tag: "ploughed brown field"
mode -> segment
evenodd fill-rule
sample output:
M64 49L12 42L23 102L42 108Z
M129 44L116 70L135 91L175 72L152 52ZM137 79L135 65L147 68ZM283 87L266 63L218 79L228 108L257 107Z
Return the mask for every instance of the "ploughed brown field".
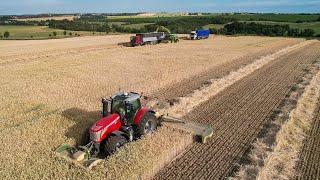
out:
M31 41L1 41L0 46L0 110L1 162L0 177L12 179L21 178L34 178L38 179L49 178L116 178L121 179L154 176L160 179L170 179L190 177L201 178L217 178L226 176L238 161L255 138L275 107L280 103L290 88L319 55L320 43L315 41L309 43L302 39L259 37L236 37L214 36L202 41L193 41L183 40L176 44L164 44L131 48L121 45L129 39L130 35L111 35L109 36L82 37L69 39ZM300 44L304 44L278 57L232 84L208 100L198 105L190 112L183 116L188 120L213 124L214 130L213 138L207 144L187 143L182 154L169 164L157 164L157 160L153 160L150 166L144 164L154 153L163 159L163 154L159 154L152 148L161 148L161 145L146 146L142 144L157 144L156 136L160 141L169 153L171 145L169 140L180 140L177 136L188 141L187 137L176 131L170 136L170 129L162 128L153 137L140 140L125 147L113 156L106 159L103 164L89 172L66 161L52 152L62 143L80 143L84 130L100 117L100 98L108 97L119 90L142 92L147 96L156 97L164 102L179 102L179 97L190 97L195 91L209 85L212 79L221 79L233 72L253 63L260 58L277 52L282 49ZM128 172L122 168L120 160L131 148L136 148L136 152L129 154L127 162L139 166ZM162 137L161 132L167 135Z

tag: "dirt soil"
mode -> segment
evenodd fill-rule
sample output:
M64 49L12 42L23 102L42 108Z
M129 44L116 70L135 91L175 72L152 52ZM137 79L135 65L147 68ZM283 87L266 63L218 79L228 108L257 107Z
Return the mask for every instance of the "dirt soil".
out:
M174 161L157 175L154 179L203 179L222 178L226 177L248 148L250 144L254 141L264 124L272 114L274 108L276 108L288 92L293 84L295 84L306 68L310 67L313 62L320 57L320 43L317 42L310 46L290 53L272 62L236 83L232 85L224 91L212 98L195 109L184 118L199 122L212 124L215 130L212 139L206 144L195 144L180 157Z

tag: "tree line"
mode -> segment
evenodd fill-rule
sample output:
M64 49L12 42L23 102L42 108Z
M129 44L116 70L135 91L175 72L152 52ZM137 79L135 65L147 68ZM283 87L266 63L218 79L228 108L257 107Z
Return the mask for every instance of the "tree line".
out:
M72 20L58 20L34 21L21 21L11 20L7 17L0 18L0 24L21 25L31 25L48 26L52 28L74 31L81 31L104 32L108 33L112 31L114 32L133 33L142 33L155 31L158 25L163 26L171 30L172 33L179 33L183 34L188 33L193 30L202 29L204 25L213 24L225 24L223 29L210 28L211 33L216 34L230 34L228 35L239 34L274 36L309 37L315 36L315 31L311 29L302 29L292 28L288 25L282 24L276 24L276 25L251 22L240 22L233 16L219 15L221 16L184 16L170 17L134 18L112 19L108 19L103 15L94 15L88 14L86 15L82 15L80 18ZM154 23L137 28L114 24L109 26L108 22L115 22L113 21L126 22L126 24Z
M271 25L252 22L234 22L226 24L221 30L210 29L213 34L214 33L231 35L238 34L258 35L271 36L282 36L301 37L312 37L315 35L315 31L312 29L305 29L301 30L296 28L292 28L291 29L289 25Z
M209 29L211 34L234 35L238 34L245 35L253 35L274 36L279 36L302 37L311 37L315 36L315 31L312 29L302 29L292 28L288 25L271 25L252 22L240 22L234 21L236 22L230 22L223 26L225 27L220 29L212 28ZM131 28L113 24L111 29L116 32L133 33L138 33L153 32L157 29L158 25L164 26L169 29L170 29L172 33L179 33L188 34L193 30L202 29L204 25L200 24L181 24L177 25L169 23L157 23L155 24L146 25L140 28ZM216 24L218 23L213 23Z
M190 31L197 29L202 29L202 27L208 24L224 24L228 22L234 21L236 19L231 18L227 18L222 16L218 16L214 17L210 16L197 16L195 17L185 17L169 18L163 17L165 18L150 18L154 20L151 20L146 18L142 18L128 19L128 21L124 21L128 24L132 24L145 23L149 22L154 23L137 28L125 27L121 25L112 24L111 29L116 32L131 33L139 33L152 32L156 30L158 26L163 26L169 29L173 33L181 34L190 33Z
M49 27L52 28L67 30L76 31L87 31L100 32L104 32L108 33L112 30L111 29L107 22L93 22L78 20L72 21L74 20L70 20L64 19L66 20L50 20L48 24Z

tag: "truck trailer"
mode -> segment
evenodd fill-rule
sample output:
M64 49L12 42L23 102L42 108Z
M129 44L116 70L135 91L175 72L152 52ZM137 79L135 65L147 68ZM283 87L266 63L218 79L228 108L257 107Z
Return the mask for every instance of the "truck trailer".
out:
M131 37L130 41L132 46L138 46L148 44L155 44L159 43L166 38L166 34L163 32L153 32L149 33L142 33L136 34L136 35Z
M205 39L209 37L210 33L210 31L208 30L197 30L195 31L191 31L190 35L190 39L194 40L199 39L197 40L201 39Z

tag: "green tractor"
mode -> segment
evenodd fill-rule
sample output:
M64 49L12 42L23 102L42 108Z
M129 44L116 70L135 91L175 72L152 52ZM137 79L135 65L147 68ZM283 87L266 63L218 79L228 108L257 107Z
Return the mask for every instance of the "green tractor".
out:
M178 38L177 34L172 34L170 30L167 28L163 26L161 26L159 25L156 30L156 32L164 32L166 36L165 40L169 41L167 42L175 43L179 42L179 38Z

